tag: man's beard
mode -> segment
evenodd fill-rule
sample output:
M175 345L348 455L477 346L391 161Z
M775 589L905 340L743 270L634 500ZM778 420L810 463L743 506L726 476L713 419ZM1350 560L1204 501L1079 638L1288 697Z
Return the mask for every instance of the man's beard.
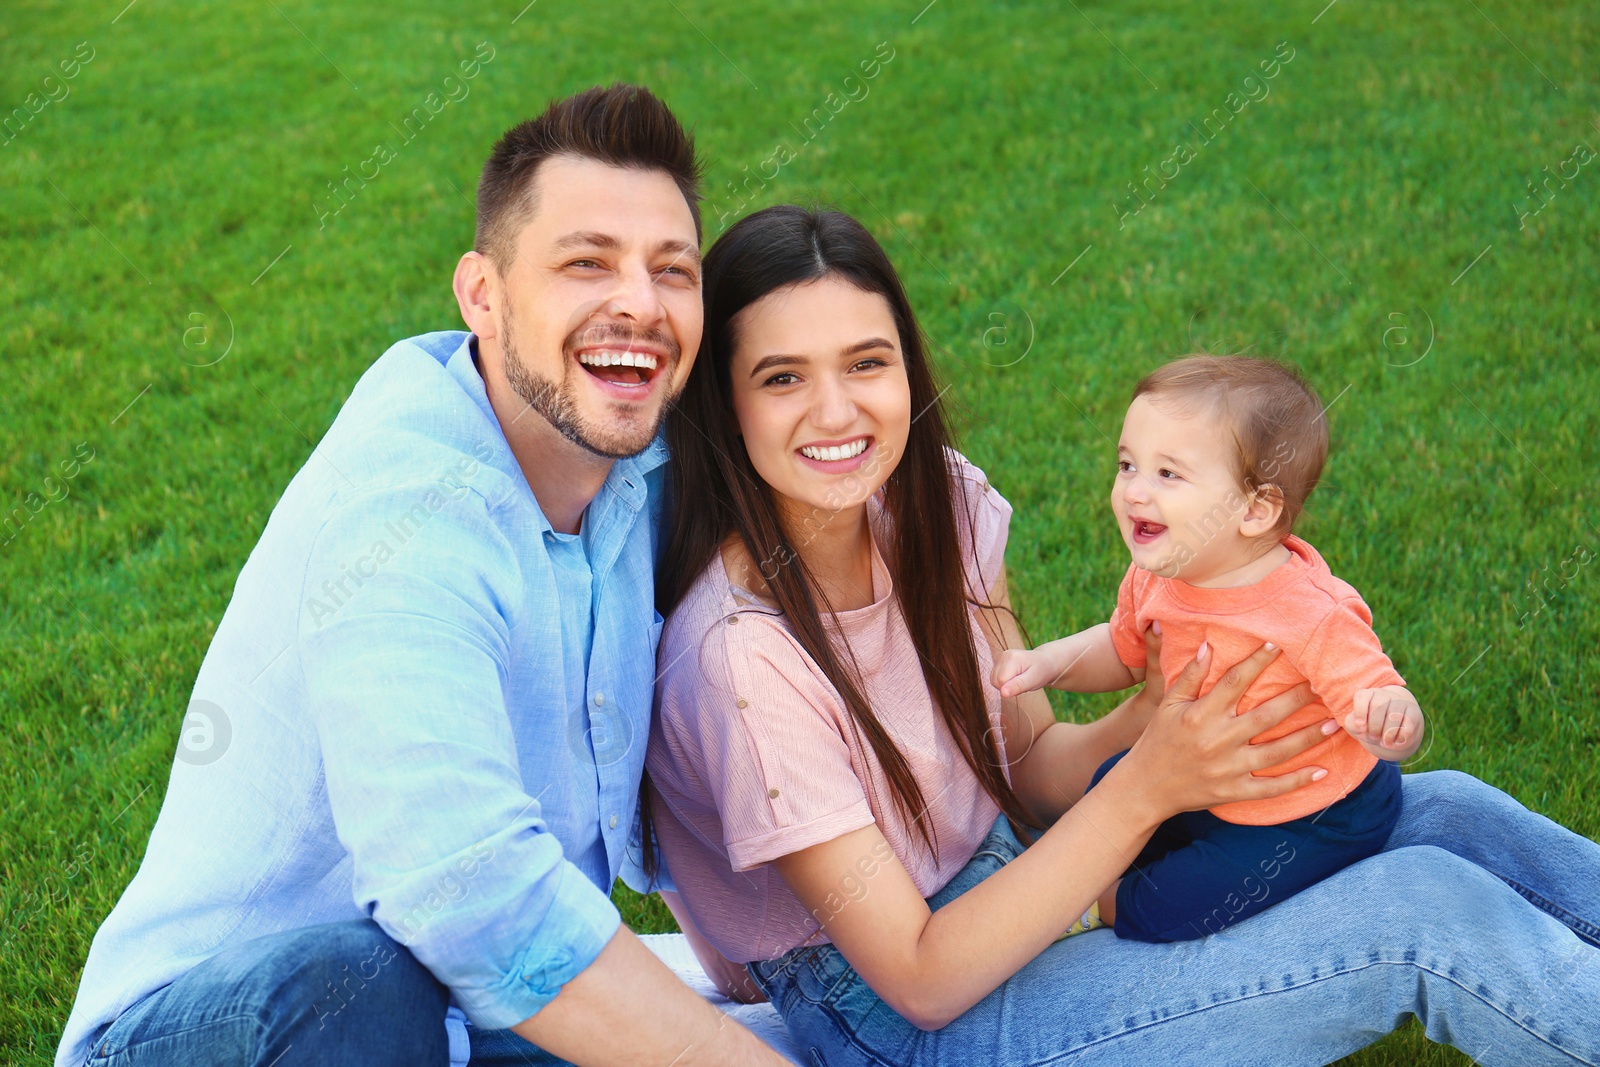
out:
M584 373L572 355L581 345L608 342L624 345L643 340L665 351L665 365L655 372L670 378L681 352L673 338L658 330L638 334L619 324L578 327L567 336L562 345L563 373L559 383L530 371L518 354L509 314L498 323L507 382L528 405L571 442L597 456L609 459L625 459L639 454L652 445L672 400L662 403L648 430L613 430L596 425L581 413L575 395L574 375Z

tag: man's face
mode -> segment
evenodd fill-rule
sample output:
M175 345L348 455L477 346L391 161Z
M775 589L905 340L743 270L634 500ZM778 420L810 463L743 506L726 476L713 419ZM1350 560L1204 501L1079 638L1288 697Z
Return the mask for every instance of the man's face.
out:
M543 162L536 175L536 210L517 238L516 256L500 277L496 337L508 383L526 403L568 439L600 457L621 458L639 453L653 441L670 400L681 390L692 367L702 334L700 264L693 217L675 182L664 172L619 168L587 159L556 157Z

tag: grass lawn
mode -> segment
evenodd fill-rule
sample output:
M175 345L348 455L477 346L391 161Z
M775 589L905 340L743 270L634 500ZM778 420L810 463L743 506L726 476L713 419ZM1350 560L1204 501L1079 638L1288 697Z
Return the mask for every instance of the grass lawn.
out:
M834 0L752 13L748 2L617 4L321 5L11 0L0 37L0 234L5 382L0 408L0 751L0 1044L5 1062L46 1064L68 1012L92 934L136 869L159 807L191 684L238 573L276 501L366 367L396 338L459 325L449 274L471 239L475 176L494 137L554 96L615 78L648 82L693 123L709 165L708 239L745 210L779 201L830 202L858 214L891 251L937 347L966 450L1016 506L1009 561L1016 600L1036 638L1104 619L1126 562L1106 505L1121 414L1132 382L1166 358L1197 348L1281 355L1299 363L1329 400L1335 451L1302 531L1371 604L1387 648L1431 716L1432 739L1416 768L1463 768L1589 836L1600 836L1600 694L1596 490L1600 381L1599 18L1583 0L1374 3L1099 3ZM1344 1061L1365 1066L1468 1063L1412 1027ZM672 929L660 902L618 898L639 930ZM1060 713L1083 719L1109 702L1072 698ZM463 60L479 61L472 80L445 83ZM377 173L341 198L332 183Z

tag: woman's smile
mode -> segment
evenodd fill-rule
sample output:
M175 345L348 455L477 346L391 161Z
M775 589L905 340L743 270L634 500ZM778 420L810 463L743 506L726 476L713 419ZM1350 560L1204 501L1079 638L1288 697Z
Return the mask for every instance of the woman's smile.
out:
M827 474L841 474L854 472L864 466L873 453L875 441L870 435L862 435L841 441L820 441L804 445L794 451L806 466Z

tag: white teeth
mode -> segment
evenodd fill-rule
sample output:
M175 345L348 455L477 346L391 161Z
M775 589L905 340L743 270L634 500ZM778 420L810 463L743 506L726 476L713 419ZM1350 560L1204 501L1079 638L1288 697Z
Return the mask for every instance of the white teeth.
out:
M814 460L826 462L833 462L851 458L861 454L868 445L868 440L864 437L844 445L820 447L816 446L804 446L799 450L803 455Z
M653 371L658 365L657 358L651 353L632 351L587 351L579 354L579 361L587 365L600 367L617 366L630 366Z

